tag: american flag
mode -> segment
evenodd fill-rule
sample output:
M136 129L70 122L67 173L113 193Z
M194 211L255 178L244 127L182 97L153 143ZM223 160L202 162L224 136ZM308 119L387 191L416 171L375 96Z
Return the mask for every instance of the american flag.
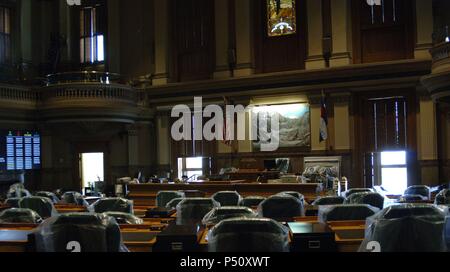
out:
M320 129L320 142L323 142L327 140L328 138L328 114L327 109L326 98L324 93L322 90L321 109Z

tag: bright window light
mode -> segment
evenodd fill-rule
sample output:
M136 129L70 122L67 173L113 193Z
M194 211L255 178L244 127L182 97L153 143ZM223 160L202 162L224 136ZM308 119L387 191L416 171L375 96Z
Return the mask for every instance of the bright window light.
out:
M83 188L89 187L89 183L92 183L98 181L104 181L104 153L83 153L82 156L82 176Z
M407 168L383 168L382 171L382 185L389 193L390 194L401 195L404 193L408 186L407 175Z
M404 151L400 151L398 152L382 152L381 157L381 162L382 166L402 165L406 165L406 152Z
M96 37L97 39L97 61L100 61L98 62L104 61L104 36L102 35L100 35Z
M194 158L186 158L186 168L189 169L199 169L203 168L203 158L201 157L198 157Z

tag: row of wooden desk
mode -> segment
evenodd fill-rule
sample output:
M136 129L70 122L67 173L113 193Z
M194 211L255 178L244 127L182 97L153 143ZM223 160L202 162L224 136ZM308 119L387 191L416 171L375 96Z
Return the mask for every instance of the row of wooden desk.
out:
M176 221L176 214L168 218L156 218L152 219L148 218L144 218L144 224L140 225L120 225L122 239L126 247L132 252L152 252L157 239L157 235L172 222ZM344 221L340 222L328 222L328 226L335 235L335 240L338 252L357 252L364 238L365 230L365 221ZM0 252L27 252L27 246L28 236L39 225L31 224L0 224ZM198 242L202 251L207 251L208 242L207 237L209 229L205 228L198 233ZM293 222L319 224L317 216L308 216L306 217L299 217L292 220ZM151 207L139 207L140 209L145 210Z
M307 201L313 201L323 194L321 184L270 184L248 183L237 183L233 181L229 181L227 182L203 182L188 184L139 184L129 185L128 189L129 191L128 198L134 201L134 205L149 206L154 206L157 194L161 191L200 191L205 193L206 197L210 197L214 194L220 191L237 191L242 197L253 196L257 196L268 197L282 192L291 191L299 192L304 195Z

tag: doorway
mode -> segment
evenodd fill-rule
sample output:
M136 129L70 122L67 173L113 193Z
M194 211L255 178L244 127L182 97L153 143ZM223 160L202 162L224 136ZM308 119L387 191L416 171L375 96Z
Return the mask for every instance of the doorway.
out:
M95 187L95 182L102 182L105 180L104 175L104 153L81 153L79 157L80 157L80 173L82 189Z

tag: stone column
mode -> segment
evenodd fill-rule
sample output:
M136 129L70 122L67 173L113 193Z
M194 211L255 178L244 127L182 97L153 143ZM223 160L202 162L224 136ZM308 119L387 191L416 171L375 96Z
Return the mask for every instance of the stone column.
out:
M171 158L171 135L170 120L169 115L170 117L170 112L158 112L156 119L156 130L157 136L156 134L157 142L157 162L159 170L170 170Z
M334 125L335 129L334 138L334 150L351 150L350 143L350 117L349 106L351 95L350 93L340 93L338 94L333 94L332 99L334 107Z

